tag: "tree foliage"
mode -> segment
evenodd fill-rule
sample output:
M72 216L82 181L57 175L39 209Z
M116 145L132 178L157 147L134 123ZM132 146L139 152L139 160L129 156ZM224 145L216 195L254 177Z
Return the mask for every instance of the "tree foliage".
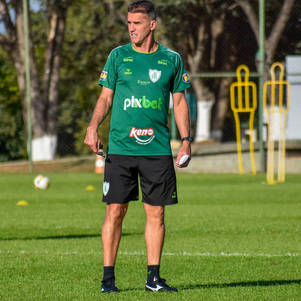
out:
M65 42L63 50L61 76L61 84L59 110L59 152L62 155L66 153L83 154L91 153L88 147L83 144L86 129L101 89L97 82L108 55L112 49L128 41L127 29L122 18L115 13L116 9L121 14L125 8L125 1L120 1L110 5L110 3L100 1L82 0L70 8L68 15L68 21L66 31ZM109 123L110 119L109 116L101 126L99 130L103 145L107 145Z
M86 129L101 89L98 85L98 78L108 55L112 49L129 41L126 24L127 5L131 1L107 0L77 0L73 1L43 0L36 0L39 5L38 9L31 11L31 35L35 66L32 75L38 78L36 85L37 91L34 102L35 107L43 106L39 119L47 122L50 113L55 123L54 131L58 133L58 154L62 156L69 154L86 154L90 152L83 142ZM256 32L251 25L251 19L247 17L242 5L248 4L258 21L258 1L244 0L228 0L224 1L206 0L160 0L155 2L159 11L159 23L157 34L159 41L184 55L186 68L191 72L222 71L233 71L238 64L245 63L255 69L255 55L258 48ZM15 54L17 42L22 42L22 29L18 22L22 21L16 10L20 8L21 1L0 0L0 22L6 25L6 32L0 32L0 74L1 78L0 109L1 118L0 135L0 161L25 158L26 150L24 84L24 68L22 64L22 46ZM281 60L288 54L301 54L300 34L301 26L300 18L301 6L300 1L295 1L287 23L281 35L274 54L274 59ZM222 128L227 109L228 97L228 87L231 81L218 79L210 80L201 80L201 93L209 95L217 100L213 113L213 127ZM66 25L64 29L64 40L61 40L60 63L56 71L55 83L51 83L51 77L47 72L49 66L54 66L56 50L54 44L59 41L49 39L52 25L59 18L63 18ZM271 34L274 24L285 1L270 0L266 2L266 24L267 38ZM102 141L106 144L109 121L109 116L100 129ZM52 86L57 88L52 97L57 97L53 107L46 99ZM52 127L43 123L40 129L35 127L36 134ZM15 36L18 29L20 36ZM12 16L19 16L20 20ZM60 84L58 88L58 77ZM50 112L50 108L55 110Z
M20 95L14 68L7 59L6 54L1 51L0 54L0 94L0 114L1 118L0 135L0 161L5 161L22 158L26 155L25 138L25 131L22 116L22 111L20 99Z

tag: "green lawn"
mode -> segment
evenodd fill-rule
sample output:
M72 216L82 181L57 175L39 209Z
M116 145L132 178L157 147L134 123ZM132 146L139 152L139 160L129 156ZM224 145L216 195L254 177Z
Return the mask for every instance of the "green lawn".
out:
M102 257L100 233L104 216L105 206L101 201L102 176L91 173L58 173L46 175L51 179L50 189L43 191L34 189L33 182L35 175L25 174L0 174L0 300L183 300L301 300L301 175L288 175L286 183L274 185L265 184L265 175L250 176L228 175L178 174L178 185L180 204L166 208L166 238L161 268L161 277L168 279L169 284L178 287L180 293L174 294L144 292L146 261L144 239L144 214L142 202L132 202L124 222L124 230L117 261L116 274L117 285L122 292L103 296L100 292L102 265ZM16 206L19 200L26 200L29 206ZM85 189L89 185L93 185L97 188L91 192Z

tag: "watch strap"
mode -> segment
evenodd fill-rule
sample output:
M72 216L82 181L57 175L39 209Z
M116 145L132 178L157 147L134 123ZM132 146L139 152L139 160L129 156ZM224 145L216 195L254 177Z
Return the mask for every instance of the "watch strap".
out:
M184 137L181 139L182 143L183 141L187 141L192 142L192 140L193 140L191 136L186 136L188 137Z

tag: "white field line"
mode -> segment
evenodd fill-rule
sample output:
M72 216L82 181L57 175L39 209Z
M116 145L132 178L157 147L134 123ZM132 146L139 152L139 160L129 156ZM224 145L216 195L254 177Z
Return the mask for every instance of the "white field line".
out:
M185 252L163 252L163 256L177 256L200 257L265 257L269 258L274 257L300 257L301 254L297 253L289 253L291 252L280 254L258 253L250 253L228 252L189 252L183 251ZM90 252L80 252L76 251L64 252L58 252L46 250L37 252L37 251L34 252L22 250L18 251L6 250L0 250L0 255L11 254L15 254L13 255L19 254L23 255L24 254L33 254L48 255L46 254L55 255L101 255L102 253L101 251L97 252L94 251ZM121 251L117 253L120 255L125 255L134 256L139 255L144 256L147 254L143 251Z

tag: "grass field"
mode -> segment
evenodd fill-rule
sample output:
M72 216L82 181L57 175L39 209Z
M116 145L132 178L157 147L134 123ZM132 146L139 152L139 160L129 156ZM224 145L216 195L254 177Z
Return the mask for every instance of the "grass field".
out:
M101 295L100 290L102 266L102 257L100 233L104 215L105 206L100 200L102 177L91 173L59 173L46 175L51 179L51 187L45 191L36 190L33 186L34 175L26 174L0 174L0 300L176 300L301 300L301 175L288 175L286 184L266 185L264 175L255 176L184 174L178 174L179 205L166 208L166 220L167 230L161 269L161 277L168 279L169 284L178 287L179 294L145 293L146 261L144 239L144 214L141 202L132 202L124 222L123 238L120 246L116 269L117 284L121 292L113 295ZM16 206L19 200L26 200L29 206ZM90 191L86 190L87 185L93 185L97 189Z

